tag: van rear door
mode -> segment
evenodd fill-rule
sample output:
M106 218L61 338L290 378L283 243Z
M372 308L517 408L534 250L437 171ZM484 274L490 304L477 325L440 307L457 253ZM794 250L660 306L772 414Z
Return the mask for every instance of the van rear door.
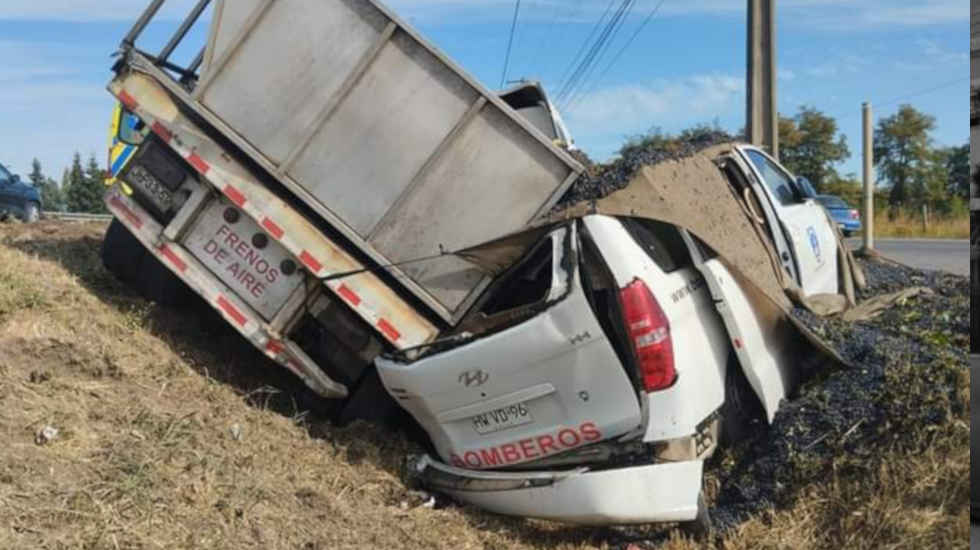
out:
M538 314L496 333L480 337L458 347L409 363L382 358L375 361L387 390L424 426L441 457L454 466L472 469L500 468L535 460L630 432L641 424L639 397L589 304L582 287L577 259L579 247L574 222L550 233L495 288L498 294L480 308L490 317L515 315L532 300ZM514 293L524 294L519 307L511 308ZM544 290L538 297L534 289Z

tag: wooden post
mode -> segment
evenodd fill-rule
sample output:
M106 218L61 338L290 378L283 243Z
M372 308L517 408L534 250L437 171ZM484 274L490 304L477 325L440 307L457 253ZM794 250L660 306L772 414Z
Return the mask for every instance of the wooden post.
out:
M863 117L863 176L864 198L863 243L862 250L870 254L874 247L874 179L873 166L874 162L873 153L872 110L870 102L865 102L862 107Z

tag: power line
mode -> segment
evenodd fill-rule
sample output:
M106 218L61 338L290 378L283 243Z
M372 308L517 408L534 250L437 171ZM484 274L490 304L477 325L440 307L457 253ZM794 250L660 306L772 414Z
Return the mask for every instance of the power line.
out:
M597 58L606 46L611 36L613 36L621 24L622 18L629 8L630 9L635 0L623 0L612 19L608 22L600 35L592 46L575 71L569 79L559 95L559 100L564 99L566 104L582 81L587 72L591 69Z
M636 0L631 0L626 7L613 27L606 41L603 43L589 67L585 71L580 80L578 88L570 94L566 102L566 109L577 100L587 87L587 83L591 80L593 73L605 57L610 46L614 43L615 39L633 10L636 4Z
M914 91L880 102L871 101L872 105L877 109L878 108L890 106L905 100L925 95L948 88L961 83L970 81L970 77L962 77L945 82L932 87ZM847 120L860 114L860 112L851 112L846 115L835 118L839 120Z
M559 90L564 89L569 78L572 74L574 69L580 61L581 56L591 42L593 38L600 29L603 23L615 4L615 0L610 0L604 13L596 23L586 40L584 41L559 80Z
M515 32L518 20L520 10L521 0L516 0L515 9L508 44L503 71L501 79L500 88L502 89L505 83L514 39Z
M565 109L569 109L590 91L602 81L612 66L625 49L625 47L619 51L613 61L608 65L598 79L592 81L592 86L588 85L596 68L600 65L613 41L615 37L619 32L635 6L635 2L627 8L627 10L619 22L618 26L614 29L612 35L596 58L594 64L589 68L584 76L578 89L566 102ZM627 42L626 48L635 38L637 33L635 33ZM642 23L640 30L649 22L650 16ZM658 5L652 13L659 9ZM660 0L662 5L664 0Z
M596 85L604 80L607 75L619 60L645 28L655 17L666 0L661 0L651 11L646 18L606 67L597 80Z

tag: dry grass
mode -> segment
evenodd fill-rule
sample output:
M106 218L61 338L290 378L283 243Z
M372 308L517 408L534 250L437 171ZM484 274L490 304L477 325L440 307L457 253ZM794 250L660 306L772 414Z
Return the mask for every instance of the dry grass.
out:
M970 234L970 220L968 215L946 218L932 216L927 226L923 227L922 217L905 212L901 212L891 218L885 211L875 215L874 229L876 237L913 238L969 239Z
M674 531L658 527L627 530L579 528L497 517L472 509L452 506L434 510L419 507L402 474L402 457L415 448L408 440L371 426L333 427L304 412L303 395L289 376L251 351L205 310L175 314L133 296L102 269L97 256L103 226L44 223L30 226L0 224L0 435L0 548L303 548L597 548L654 547L651 538L674 550L699 547ZM812 480L792 507L756 515L712 548L911 548L964 546L968 536L968 430L965 412L928 435L917 452L897 444L865 459L842 457L831 478ZM34 443L35 434L46 425L59 429L59 437L44 446Z

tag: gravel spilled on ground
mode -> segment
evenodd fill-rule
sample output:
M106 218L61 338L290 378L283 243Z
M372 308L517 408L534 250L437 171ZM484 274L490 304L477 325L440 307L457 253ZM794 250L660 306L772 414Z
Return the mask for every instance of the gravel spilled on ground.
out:
M792 314L825 340L855 367L811 373L797 395L783 403L770 429L723 457L719 474L721 489L713 514L719 528L734 526L755 512L775 506L789 506L803 482L825 476L849 457L869 461L893 448L913 452L929 443L929 433L964 413L957 393L966 370L970 320L968 279L940 272L925 272L889 263L860 260L870 286L859 293L861 300L913 286L929 286L936 295L917 297L888 310L874 320L852 323L816 317L802 309L795 310Z

